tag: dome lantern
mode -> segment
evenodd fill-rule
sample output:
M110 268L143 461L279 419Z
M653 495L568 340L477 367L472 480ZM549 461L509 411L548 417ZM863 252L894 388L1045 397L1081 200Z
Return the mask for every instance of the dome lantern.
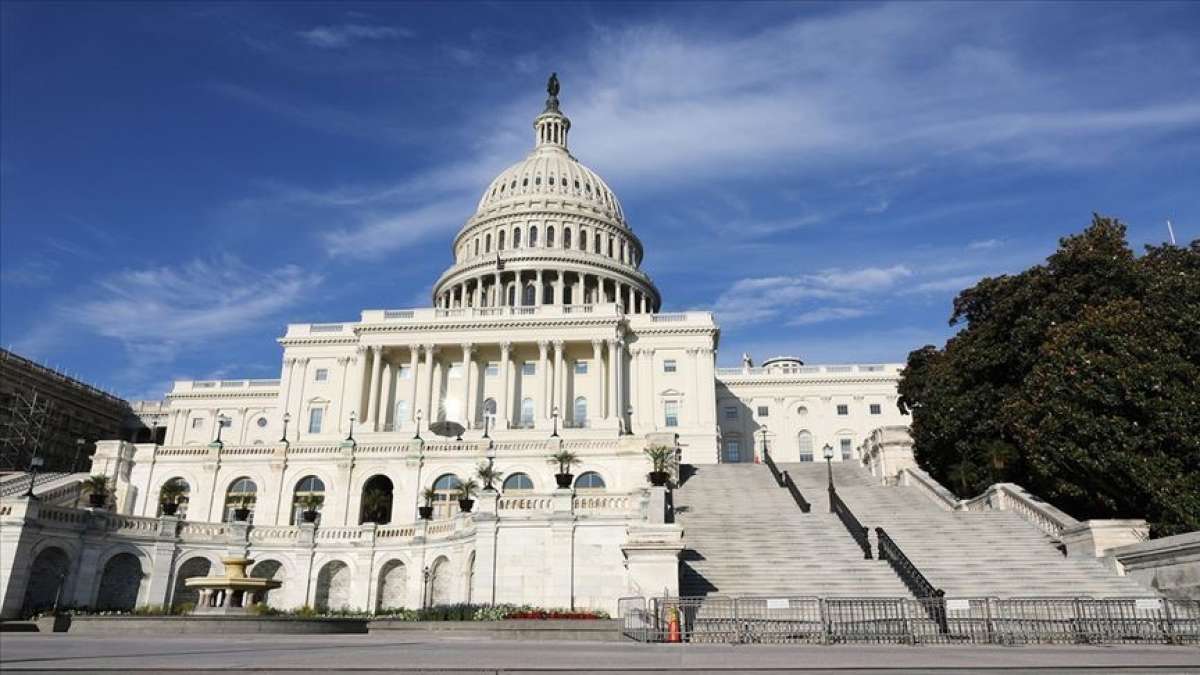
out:
M534 121L534 126L536 133L535 141L538 148L546 146L567 149L567 134L570 128L570 120L559 109L559 102L557 96L559 89L559 83L556 73L552 73L547 83L548 96L545 109Z

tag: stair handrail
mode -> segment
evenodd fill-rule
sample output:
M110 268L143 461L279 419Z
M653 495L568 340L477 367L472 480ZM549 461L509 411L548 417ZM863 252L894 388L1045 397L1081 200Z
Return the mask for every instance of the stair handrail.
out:
M930 618L938 624L941 633L948 633L948 626L945 601L945 591L934 586L882 527L876 527L878 558L887 562L914 595L923 602L926 611Z
M858 544L864 553L864 559L872 559L868 528L862 525L861 523L832 487L829 491L831 511L837 515L851 536Z
M1063 532L1081 525L1079 521L1057 508L1033 495L1017 484L1009 483L997 483L990 486L980 495L960 502L960 510L969 511L982 511L997 510L1013 512L1039 529L1054 540L1060 540Z
M787 489L796 503L803 513L809 513L811 509L811 505L805 498L787 471L780 471L769 453L765 451L763 454L764 460L776 481L778 486Z

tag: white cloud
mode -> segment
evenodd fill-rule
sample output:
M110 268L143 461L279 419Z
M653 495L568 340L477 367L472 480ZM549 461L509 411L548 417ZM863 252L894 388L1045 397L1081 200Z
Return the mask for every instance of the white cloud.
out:
M326 49L339 49L347 47L355 42L371 40L382 40L395 39L403 37L411 37L415 34L410 30L396 27L359 24L343 24L339 25L318 26L306 31L301 31L296 34L311 46Z
M261 326L261 322L300 302L322 280L296 266L288 265L272 270L260 270L229 256L212 260L198 260L176 267L159 267L118 273L97 283L95 292L74 298L56 309L60 331L82 330L121 342L132 358L142 364L171 362L181 349L202 344Z
M920 283L902 290L905 294L953 291L957 292L975 285L984 275L980 274L967 274L932 280Z
M823 307L800 313L789 320L786 325L793 326L808 325L864 316L868 313L865 309L852 307Z
M970 250L982 250L993 249L1001 246L1002 242L1000 239L990 238L992 239L978 240L970 242L967 247Z
M406 210L389 210L388 214L368 217L355 227L338 229L323 235L327 249L331 256L358 259L377 259L410 246L433 235L453 232L471 215L464 207L463 200L453 198Z
M809 323L837 318L850 318L850 312L859 311L854 317L866 314L865 308L840 306L836 308L804 310L803 305L812 301L864 304L872 294L888 290L901 280L913 275L911 270L901 264L886 268L871 267L856 270L830 269L809 275L745 278L737 281L719 296L713 307L723 325L732 326L754 323L797 314L797 320L807 316Z

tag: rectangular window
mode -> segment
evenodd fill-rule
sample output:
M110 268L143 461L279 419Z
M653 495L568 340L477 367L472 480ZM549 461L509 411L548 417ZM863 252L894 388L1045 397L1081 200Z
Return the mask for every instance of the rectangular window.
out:
M677 371L677 365L676 360L672 359L667 359L663 361L663 372L668 373L673 373Z
M485 368L485 377L497 377L499 374L499 364L496 362L488 362Z
M848 404L837 404L836 409L837 415L842 416L848 416Z
M588 372L588 361L574 361L574 373L577 375L586 375Z
M811 451L807 452L801 451L799 455L799 462L814 462L814 457Z
M394 427L399 429L408 421L409 411L408 401L404 400L396 401L395 411Z
M736 463L741 461L740 456L740 441L737 439L728 439L725 443L725 455L724 462Z
M678 401L667 401L664 403L665 421L665 426L670 428L671 427L678 427Z
M314 380L318 382L323 382L328 380L328 369L324 368L319 368L315 370L314 376Z
M872 403L869 407L870 415L881 415L881 404Z
M324 409L320 408L315 408L310 410L310 416L309 420L308 433L321 433L321 429Z
M760 418L769 416L769 407L765 406L757 406L757 414Z
M196 429L203 427L203 419L198 417L191 420L191 428Z
M527 361L522 363L522 375L529 376L536 375L537 368L536 367L536 362L531 361Z
M724 415L726 420L738 420L738 411L736 406L724 406Z
M852 439L844 438L840 440L841 457L843 461L849 461L852 457Z
M462 379L462 364L451 364L449 368L448 375L448 379Z
M398 372L398 378L402 380L406 380L411 379L412 375L412 367L409 365L400 365Z

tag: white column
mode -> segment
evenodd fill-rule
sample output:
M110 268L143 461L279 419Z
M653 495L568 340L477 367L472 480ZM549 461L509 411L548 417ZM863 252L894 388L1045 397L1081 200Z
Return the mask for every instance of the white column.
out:
M534 306L539 307L543 304L543 270L538 269L536 273L536 287Z
M499 307L504 305L503 288L501 284L501 272L497 271L494 276L494 291L495 299L494 306Z
M688 348L687 353L691 356L689 366L692 370L693 390L688 396L692 401L692 415L691 423L698 426L701 418L700 413L700 372L701 368L700 353L700 349L696 348Z
M300 438L301 432L307 432L307 420L303 418L304 404L303 398L306 384L308 379L307 370L308 358L298 358L296 360L300 381L299 391L295 407L296 411L293 415L293 418L301 421L302 426L298 426L296 432L296 436L297 442Z
M631 407L633 411L628 420L631 430L638 430L642 429L641 417L644 404L641 398L639 390L640 378L639 368L643 347L631 346L628 351L630 356L628 390Z
M379 385L382 372L382 347L372 345L371 350L373 361L369 385L367 415L366 415L363 426L372 431L378 430L376 425L379 395Z
M425 420L431 422L436 420L435 411L432 410L434 379L434 357L436 349L431 343L424 346L426 354L426 362L425 371L427 379L427 385L424 396L423 407Z
M561 307L564 303L564 280L565 272L562 270L558 270L554 290L554 304Z
M539 416L539 421L544 422L548 421L550 409L548 392L550 381L548 370L549 361L548 356L549 342L545 340L538 341L539 355L539 367L538 372L540 384L540 391L539 400L536 405L540 412Z
M502 430L509 428L512 418L512 413L509 407L509 395L511 390L510 377L511 343L506 341L500 344L500 379L501 385L497 402L497 422Z
M408 405L408 413L409 419L404 422L415 423L417 407L419 407L418 398L418 378L420 345L410 345L410 395Z
M622 311L626 313L632 313L630 305L625 299L626 291L626 285L623 283L614 282L617 303L622 306Z
M618 385L617 373L619 368L619 340L613 339L608 341L609 349L608 376L608 385L609 389L608 401L607 418L619 418L618 397L617 389Z
M280 385L281 391L283 394L283 411L290 411L291 398L290 394L293 383L294 375L294 366L296 359L293 357L285 357L283 360L284 367Z
M577 279L573 285L572 298L572 304L576 305L580 305L584 304L583 294L584 290L584 275L581 273L577 275Z
M473 307L477 308L481 306L483 279L481 276L474 279L473 300Z
M472 427L474 417L471 405L471 387L472 357L473 345L470 343L462 343L462 363L461 368L462 372L463 388L461 406L462 404L463 417L462 424L468 429Z
M356 348L356 366L355 370L356 374L354 384L351 395L352 409L356 414L356 418L361 421L365 419L365 407L363 399L363 392L364 384L369 376L368 363L368 358L369 348L361 345Z
M592 340L593 354L592 372L594 381L594 393L589 406L589 418L599 419L605 417L604 390L604 382L606 378L603 356L603 340Z
M566 409L564 395L565 386L564 367L564 340L554 340L555 360L553 382L552 386L554 406L558 406L560 418L559 417L560 426L565 416Z
M396 365L385 359L381 376L380 398L376 429L381 430L386 428L388 424L396 383Z
M338 358L337 362L340 367L339 377L340 389L340 394L333 403L332 412L335 416L336 431L340 432L343 430L344 420L346 416L344 413L345 399L347 395L347 389L349 373L349 365L353 358L344 356Z

